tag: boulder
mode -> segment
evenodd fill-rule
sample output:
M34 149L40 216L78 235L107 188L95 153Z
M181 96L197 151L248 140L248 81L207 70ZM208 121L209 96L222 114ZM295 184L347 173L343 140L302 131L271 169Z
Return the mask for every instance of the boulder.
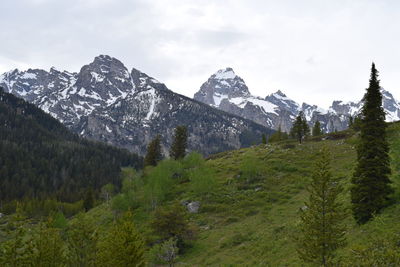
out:
M192 202L191 202L186 205L187 209L189 213L198 213L200 206L200 202L196 201Z

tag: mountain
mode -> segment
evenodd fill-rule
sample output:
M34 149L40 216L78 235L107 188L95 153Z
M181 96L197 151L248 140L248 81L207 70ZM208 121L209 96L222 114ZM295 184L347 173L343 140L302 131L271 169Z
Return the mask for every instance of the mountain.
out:
M95 143L81 138L71 132L58 121L35 106L11 94L4 92L0 87L0 201L7 201L15 199L28 198L42 199L47 198L56 198L63 201L75 201L80 200L88 189L98 190L104 185L108 183L120 185L120 172L121 166L128 166L141 167L141 158L124 150L119 149L100 143ZM19 87L23 91L28 92L23 88Z
M238 115L270 128L277 129L280 127L283 131L289 131L292 125L292 122L299 112L303 111L310 125L313 125L318 119L324 131L328 132L347 129L350 116L355 116L359 113L362 106L362 101L345 103L341 101L334 101L329 109L325 110L315 105L311 105L304 103L300 105L288 97L280 90L263 98L251 95L249 89L242 78L235 74L232 68L220 69L214 74L201 86L199 91L194 95L194 99L227 112ZM383 89L382 91L384 108L387 114L386 118L389 122L400 120L400 103L395 99L391 93Z
M212 153L244 147L260 141L262 134L270 134L272 130L254 122L219 110L171 91L166 86L155 79L136 69L130 71L117 59L104 55L100 55L91 63L82 67L79 73L61 72L53 68L48 72L43 70L31 69L24 71L14 70L3 74L0 78L0 86L4 87L6 91L23 98L39 107L60 121L69 128L82 136L101 141L131 150L141 155L145 155L147 143L159 133L162 137L162 145L164 154L168 154L168 148L171 144L174 128L179 125L187 125L189 132L189 150L195 150L207 155ZM236 88L240 88L240 84L236 84Z

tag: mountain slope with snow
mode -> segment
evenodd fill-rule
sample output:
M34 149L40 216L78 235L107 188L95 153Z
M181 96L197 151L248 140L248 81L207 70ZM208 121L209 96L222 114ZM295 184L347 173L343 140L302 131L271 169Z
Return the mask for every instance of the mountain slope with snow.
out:
M130 72L118 59L102 55L95 58L93 62L82 67L79 73L62 72L53 68L48 72L43 70L11 71L0 76L0 85L6 91L23 98L36 105L63 123L72 130L82 136L105 142L134 151L142 155L146 152L146 146L157 134L161 135L164 154L168 154L168 148L171 144L174 128L179 125L187 125L189 132L189 149L194 150L207 154L248 146L255 142L260 142L262 134L270 134L272 130L254 122L219 110L170 91L166 86L155 79L135 69ZM245 89L239 81L232 79L232 83L238 91ZM230 79L229 74L221 77L221 79ZM236 95L240 92L233 92L232 95Z
M300 105L288 97L280 90L263 98L257 97L252 95L242 78L236 75L232 68L226 68L218 71L214 74L201 86L199 91L194 95L194 99L228 112L246 118L270 128L276 129L280 128L284 131L289 131L293 121L300 111L303 111L311 127L318 119L324 131L328 132L347 129L350 116L355 116L359 113L362 106L362 101L345 103L341 101L334 101L329 109L325 110L315 105L311 105L304 103ZM386 90L382 90L383 100L383 105L387 115L386 121L395 121L400 120L400 105L398 101L394 99L393 95Z

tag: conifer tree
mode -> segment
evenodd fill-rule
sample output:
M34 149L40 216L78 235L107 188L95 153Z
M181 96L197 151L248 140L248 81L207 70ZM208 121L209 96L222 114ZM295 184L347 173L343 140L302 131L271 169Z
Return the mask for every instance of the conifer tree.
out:
M92 189L89 189L86 193L83 202L83 206L85 210L86 211L87 211L94 207L95 197L94 198L94 193Z
M301 214L300 234L297 240L298 249L297 250L301 259L308 263L313 263L319 266L331 266L333 260L335 255L335 250L344 244L345 227L343 225L343 221L345 214L341 203L337 201L338 196L343 190L337 179L333 178L331 173L329 155L326 149L324 149L316 162L314 171L312 177L312 182L308 188L309 196L309 200L305 207L300 210Z
M98 258L98 266L109 266L118 267L133 266L137 267L146 265L144 253L144 243L135 226L133 220L133 216L131 212L128 212L114 224L104 240L100 244L100 248Z
M290 132L290 135L294 138L295 138L300 142L298 143L302 143L302 141L308 134L309 136L309 127L307 123L305 116L304 118L304 113L301 111L298 116L297 116L295 121Z
M312 131L312 135L314 136L318 136L322 135L322 131L320 126L320 122L317 120L314 125Z
M176 160L184 158L184 157L186 153L187 143L187 139L188 135L186 126L176 126L174 137L170 152L170 157Z
M29 245L31 240L26 239L27 231L23 224L24 217L21 213L21 211L17 203L17 209L16 214L13 215L8 225L7 236L12 237L8 240L0 243L0 262L2 266L28 266L32 265L32 260L33 248Z
M161 148L161 136L159 135L157 135L149 144L147 148L147 153L144 159L144 166L156 166L158 162L162 159Z
M389 146L386 137L386 132L385 113L382 104L382 97L380 85L378 78L378 73L373 62L368 88L363 100L364 104L362 109L361 116L360 130L361 130L359 143L357 147L357 165L352 180L351 197L353 214L357 222L362 225L389 204L389 197L393 190L390 185L391 182L389 176L391 172L389 154Z
M97 247L98 235L96 230L92 223L90 223L83 213L76 215L76 219L71 225L67 232L68 259L68 263L72 266L96 266Z
M352 116L350 114L349 119L349 128L352 128L353 126L353 121L354 121Z
M267 142L267 138L265 134L262 134L262 144L266 144Z
M60 230L56 228L51 228L52 221L50 220L46 223L40 223L38 228L34 234L32 240L33 252L30 258L33 266L63 266L65 262L64 253L64 244L60 234Z

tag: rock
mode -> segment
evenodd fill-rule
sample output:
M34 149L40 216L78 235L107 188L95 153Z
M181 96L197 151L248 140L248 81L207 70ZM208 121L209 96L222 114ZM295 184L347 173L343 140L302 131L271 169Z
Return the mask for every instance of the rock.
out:
M189 213L198 213L200 206L200 202L196 201L188 203L186 207L187 207Z
M1 218L5 215L3 213L0 213L0 218Z

